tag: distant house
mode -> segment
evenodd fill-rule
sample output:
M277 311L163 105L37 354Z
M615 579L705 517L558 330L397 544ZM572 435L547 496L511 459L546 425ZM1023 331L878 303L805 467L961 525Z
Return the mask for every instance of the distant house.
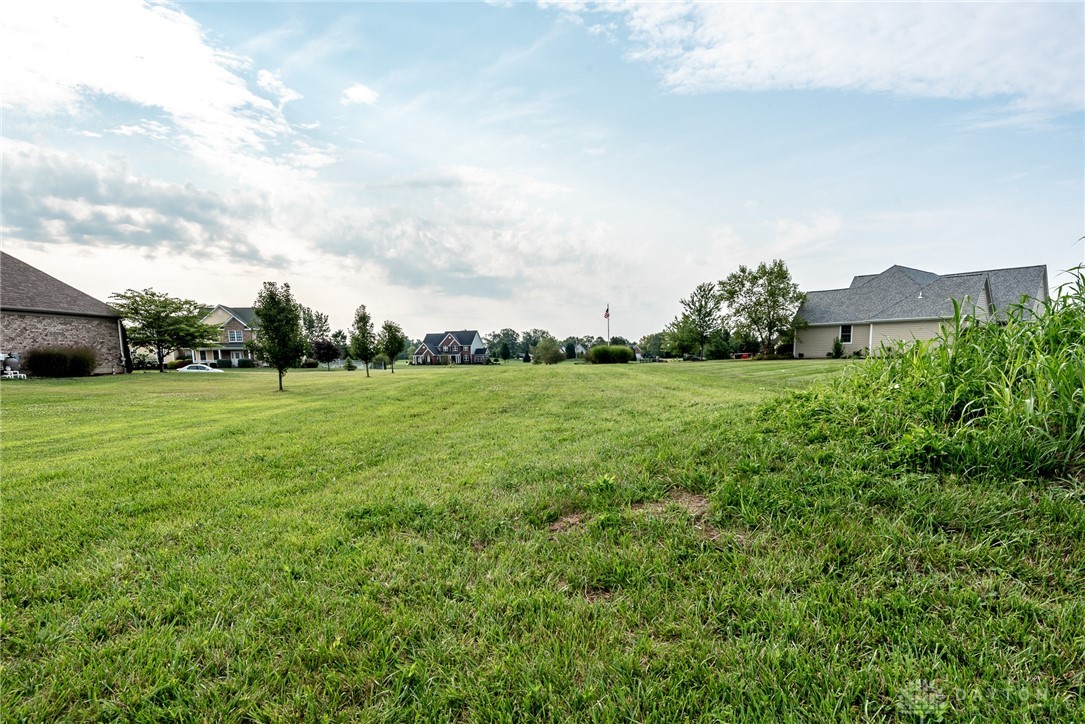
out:
M207 310L201 321L206 324L218 327L220 332L217 342L189 350L189 355L194 362L230 361L231 366L237 366L239 360L253 359L245 344L255 338L260 327L253 307L227 307L223 305L218 305Z
M412 353L411 358L412 364L486 364L488 360L488 351L477 330L462 330L427 334L420 345Z
M3 357L10 355L22 359L30 349L48 346L86 346L94 350L97 356L96 374L122 373L132 369L125 332L120 317L111 307L28 264L4 252L0 252L0 351Z
M953 316L953 301L964 304L965 311L980 319L998 318L1011 305L1022 302L1034 309L1048 298L1048 280L1045 265L939 275L916 269L895 265L879 274L855 276L848 288L810 292L797 314L810 325L798 333L794 347L794 355L810 358L823 357L830 353L835 339L840 339L846 354L862 350L874 350L897 341L932 339L938 335L943 324Z
M583 357L587 354L588 350L583 344L577 343L575 346L575 356L579 358Z

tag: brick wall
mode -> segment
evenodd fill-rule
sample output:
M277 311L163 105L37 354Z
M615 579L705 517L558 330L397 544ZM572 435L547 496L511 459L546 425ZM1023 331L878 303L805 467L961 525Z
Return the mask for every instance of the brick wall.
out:
M98 364L94 374L108 374L114 371L120 373L124 371L117 321L112 319L12 312L0 312L0 350L7 354L18 353L22 360L31 348L46 346L88 346L96 351Z

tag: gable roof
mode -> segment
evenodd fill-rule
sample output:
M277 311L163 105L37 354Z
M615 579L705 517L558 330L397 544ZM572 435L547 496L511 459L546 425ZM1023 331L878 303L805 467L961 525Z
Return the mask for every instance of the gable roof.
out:
M227 311L239 321L247 327L253 328L259 326L259 320L253 307L227 307L224 305L218 305L223 309Z
M206 322L207 318L220 309L240 322L246 327L255 329L259 327L259 319L253 307L230 307L220 304L210 307L204 307L200 310L201 316L201 321ZM218 325L220 326L224 325L225 321Z
M434 354L440 354L440 347L445 338L451 335L460 346L470 349L476 337L481 338L477 330L460 330L458 331L448 331L437 333L430 333L425 335L420 346L425 346ZM483 348L473 350L469 350L474 354L485 354L486 350Z
M993 308L996 314L1002 314L1010 305L1020 303L1022 297L1028 297L1027 307L1034 309L1036 304L1047 299L1047 274L1045 265L960 273L941 276L921 270L894 265L880 274L855 276L849 288L809 292L798 314L810 325L856 323L948 318L954 314L952 300L962 301L966 298L988 311Z
M108 305L16 258L4 252L0 252L0 308L9 311L37 312L118 319L119 315Z

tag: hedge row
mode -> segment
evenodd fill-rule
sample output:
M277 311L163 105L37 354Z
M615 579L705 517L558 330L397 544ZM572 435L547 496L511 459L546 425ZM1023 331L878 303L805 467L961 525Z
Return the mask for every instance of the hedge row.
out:
M25 369L35 376L46 377L73 377L88 376L92 374L97 365L97 356L94 350L85 346L52 346L31 349L26 355L24 363Z
M621 345L598 345L589 350L587 357L590 362L596 364L604 364L627 363L632 362L635 358L633 350L627 346Z

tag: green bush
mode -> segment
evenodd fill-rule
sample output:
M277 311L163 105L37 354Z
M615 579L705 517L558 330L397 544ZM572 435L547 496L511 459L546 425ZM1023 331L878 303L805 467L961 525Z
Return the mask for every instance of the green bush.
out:
M166 363L166 369L174 370L192 363L192 360L189 358L183 358Z
M317 360L313 360L309 359L302 362L299 366L300 368L309 369L313 369L319 367L319 363Z
M595 364L606 364L627 363L633 361L635 357L633 350L628 347L621 345L597 345L590 349L587 356L589 361Z
M232 361L228 359L222 359L208 363L209 367L220 369L232 369L233 365Z
M784 427L804 435L813 430L858 448L881 450L890 464L930 471L947 471L969 476L1008 479L1027 476L1054 476L1085 469L1085 266L1072 271L1075 281L1068 284L1036 314L1019 304L1008 308L999 323L978 322L959 306L937 339L884 348L861 364L851 365L835 383L799 394L781 405L779 416Z
M246 368L248 369L255 368L255 361L251 359L239 359L236 366L239 368Z
M834 338L832 345L832 349L830 355L834 359L841 359L844 355L844 350L842 342L839 338Z
M30 349L27 353L24 364L27 371L36 376L47 377L74 377L91 375L97 365L97 356L94 350L85 346L54 346Z

